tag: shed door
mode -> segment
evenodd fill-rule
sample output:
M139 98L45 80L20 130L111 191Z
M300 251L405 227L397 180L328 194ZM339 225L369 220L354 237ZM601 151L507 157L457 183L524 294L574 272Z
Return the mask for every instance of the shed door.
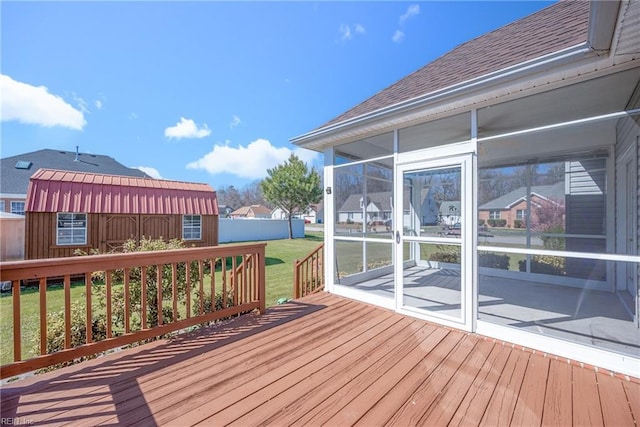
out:
M130 239L139 239L139 215L134 215L106 214L101 216L101 221L103 221L103 230L101 244L101 251L108 252L115 250L119 250L123 243Z
M170 215L142 215L140 221L140 238L144 237L154 239L162 239L167 241L172 237L180 237L170 235Z

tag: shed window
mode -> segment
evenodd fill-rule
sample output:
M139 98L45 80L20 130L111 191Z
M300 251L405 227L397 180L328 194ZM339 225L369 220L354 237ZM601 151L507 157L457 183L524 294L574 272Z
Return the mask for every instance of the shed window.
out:
M57 245L83 245L87 243L87 214L83 213L57 213Z
M11 204L11 213L15 214L24 215L25 213L25 202L21 201L12 201Z
M183 215L183 240L201 240L202 236L201 227L201 215Z

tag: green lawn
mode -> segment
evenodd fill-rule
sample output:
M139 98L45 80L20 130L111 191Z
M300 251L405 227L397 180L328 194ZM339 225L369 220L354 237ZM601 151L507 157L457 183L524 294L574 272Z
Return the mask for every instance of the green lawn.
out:
M293 298L293 270L294 260L304 257L321 243L323 239L323 233L308 233L305 238L291 240L287 239L266 241L266 282L267 306L275 305L280 298ZM39 294L37 289L26 289L21 292L21 304L23 357L27 356L34 344L34 338L39 326ZM12 329L13 321L12 298L10 293L3 293L0 297L0 364L10 363L13 359L13 348ZM56 312L62 310L64 301L64 293L61 286L50 287L47 293L47 312ZM71 302L84 301L85 289L84 285L72 285L71 292Z

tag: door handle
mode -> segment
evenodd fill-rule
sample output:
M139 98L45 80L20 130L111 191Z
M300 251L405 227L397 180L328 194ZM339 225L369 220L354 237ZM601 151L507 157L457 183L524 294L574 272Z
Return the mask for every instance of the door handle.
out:
M398 230L396 232L396 243L399 244L400 242L400 234Z

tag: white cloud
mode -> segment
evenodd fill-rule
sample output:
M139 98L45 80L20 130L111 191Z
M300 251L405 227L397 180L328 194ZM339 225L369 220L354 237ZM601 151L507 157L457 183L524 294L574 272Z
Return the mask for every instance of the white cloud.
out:
M158 170L152 167L142 166L138 166L133 169L136 169L140 170L148 175L153 178L158 179L164 179Z
M2 93L0 109L2 122L15 120L22 123L33 124L48 127L59 126L81 131L86 124L83 112L74 108L59 96L49 93L47 88L43 86L33 86L26 83L19 82L6 75L0 75L0 92Z
M230 124L230 128L232 128L232 129L236 127L240 124L241 124L241 120L237 115L233 115L232 118L232 120Z
M416 4L412 5L410 5L407 10L404 14L400 16L399 21L399 25L403 25L405 21L414 16L419 14L420 12L420 6Z
M202 138L210 135L212 131L206 127L208 126L204 123L202 128L199 128L193 120L181 117L180 121L175 126L166 128L164 132L165 137L172 138L180 139L185 138Z
M339 30L339 32L341 36L341 40L343 41L350 40L352 37L351 30L349 25L341 24Z
M101 109L103 105L102 101L98 100L97 99L94 103L94 104L97 109Z
M392 41L396 43L401 43L405 36L403 31L399 30L396 30L392 37Z
M293 151L286 147L275 147L267 139L258 139L245 146L232 147L228 141L223 145L214 145L212 150L201 158L188 164L186 168L205 170L211 174L228 173L242 178L255 179L261 179L267 176L267 169L272 168L284 162L294 152L300 159L309 164L318 158L318 153L308 150L298 148Z
M341 41L345 42L352 39L356 35L365 35L366 31L363 25L359 24L355 24L353 28L353 33L351 26L346 24L341 24L339 28L340 37Z
M91 113L91 112L88 107L89 104L82 98L73 93L72 96L79 108L83 113Z

